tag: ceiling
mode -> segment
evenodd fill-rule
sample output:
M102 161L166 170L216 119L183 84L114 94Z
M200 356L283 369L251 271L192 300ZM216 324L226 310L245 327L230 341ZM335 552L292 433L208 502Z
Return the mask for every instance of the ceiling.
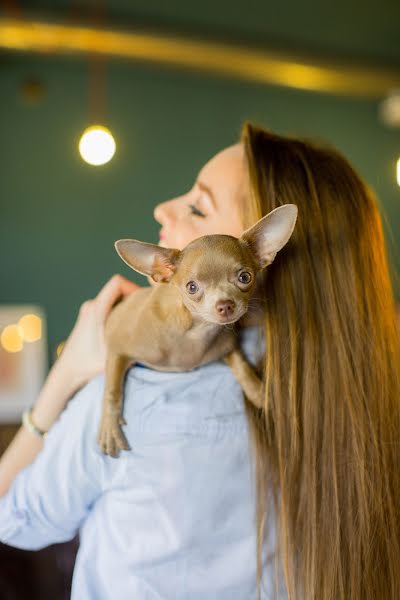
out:
M7 1L7 6L16 6L24 16L42 16L56 20L70 20L83 21L92 20L96 14L98 19L103 11L106 25L120 25L130 28L142 27L224 39L258 45L333 57L352 59L369 63L382 63L400 68L400 0L384 0L379 3L372 0L337 0L333 2L319 2L315 0L268 0L248 0L244 3L230 0L204 0L200 3L186 0L107 0L87 0L78 2L71 0L20 0L16 2Z

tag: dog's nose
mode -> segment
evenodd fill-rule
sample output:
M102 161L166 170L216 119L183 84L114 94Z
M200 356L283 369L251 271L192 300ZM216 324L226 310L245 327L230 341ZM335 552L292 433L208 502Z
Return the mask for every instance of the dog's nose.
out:
M216 309L220 316L231 316L234 311L235 306L235 302L230 300L219 300L216 304Z

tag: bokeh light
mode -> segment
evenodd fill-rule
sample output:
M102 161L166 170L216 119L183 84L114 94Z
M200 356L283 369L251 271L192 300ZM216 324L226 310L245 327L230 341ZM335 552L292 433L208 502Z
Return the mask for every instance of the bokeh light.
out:
M25 314L18 322L18 326L21 328L24 341L29 342L34 342L40 339L42 334L42 323L40 317L34 314Z
M60 356L65 345L65 341L61 341L57 346L56 351L56 358L58 358Z
M22 330L18 325L14 324L5 327L2 332L0 336L0 342L4 349L8 352L17 352L21 351L23 347L23 343Z
M397 175L397 182L400 187L400 156L399 159L397 161L397 169L396 167Z
M108 128L100 125L94 125L87 128L83 133L79 143L79 151L84 161L95 166L103 165L111 160L115 153L116 147L115 141L111 132Z

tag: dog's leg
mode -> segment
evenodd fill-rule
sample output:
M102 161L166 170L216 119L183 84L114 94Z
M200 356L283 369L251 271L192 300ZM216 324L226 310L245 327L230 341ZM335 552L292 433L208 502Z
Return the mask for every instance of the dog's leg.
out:
M118 354L108 353L106 361L105 376L105 383L100 427L97 440L100 447L103 453L116 457L119 455L120 450L129 450L131 449L125 436L121 428L126 422L122 415L123 390L124 376L128 366L132 364L132 358Z
M251 364L250 365L239 349L236 349L223 357L224 362L230 367L236 379L242 387L245 395L248 400L258 408L262 408L263 404L263 382L256 374Z

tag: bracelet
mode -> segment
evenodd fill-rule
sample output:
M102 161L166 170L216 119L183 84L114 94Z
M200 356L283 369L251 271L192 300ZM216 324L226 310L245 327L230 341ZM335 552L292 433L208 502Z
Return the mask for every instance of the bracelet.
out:
M33 423L31 415L33 407L33 404L32 406L25 410L22 415L22 424L31 432L42 439L45 439L47 436L47 432L41 430Z

